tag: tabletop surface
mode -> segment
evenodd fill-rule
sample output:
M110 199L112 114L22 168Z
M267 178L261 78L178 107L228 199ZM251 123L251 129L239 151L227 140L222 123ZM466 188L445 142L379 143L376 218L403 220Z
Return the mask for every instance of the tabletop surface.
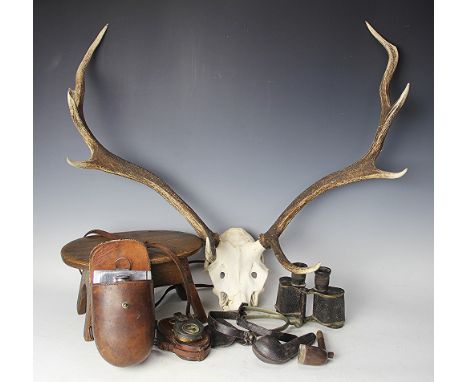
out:
M121 238L135 239L144 242L153 242L162 244L168 247L179 257L188 257L196 253L203 246L203 241L195 235L176 231L154 230L147 230L145 231L134 231L113 233ZM98 244L108 240L100 236L92 236L84 238L84 237L71 241L62 248L61 253L62 259L64 263L72 267L80 269L88 269L89 263L89 256L92 249ZM155 250L150 250L149 253L151 264L157 264L166 263L171 261L169 257Z

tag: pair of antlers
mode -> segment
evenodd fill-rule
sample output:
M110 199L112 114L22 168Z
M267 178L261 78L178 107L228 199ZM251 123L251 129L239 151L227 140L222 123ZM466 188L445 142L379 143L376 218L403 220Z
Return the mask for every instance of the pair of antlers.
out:
M271 248L281 265L289 271L299 274L310 273L319 268L320 264L302 268L291 263L284 254L279 242L279 237L294 217L307 203L329 190L349 184L369 179L394 179L399 178L405 174L407 169L400 172L391 172L382 170L376 167L376 161L383 147L384 142L391 124L406 100L409 90L408 83L396 102L392 104L389 94L390 83L398 62L398 51L396 47L384 39L367 21L367 27L371 33L387 51L388 61L379 89L381 109L379 124L375 136L369 149L363 157L354 163L340 170L330 174L317 181L295 198L265 233L259 235L259 241L265 249ZM83 161L72 161L67 158L67 162L76 168L95 169L125 177L143 184L158 192L161 196L181 213L194 229L198 236L210 243L211 257L216 258L216 247L219 240L218 235L212 231L208 227L186 202L165 182L155 174L124 159L107 150L96 138L86 124L83 109L85 86L85 72L88 65L107 30L107 24L99 33L84 56L77 70L75 89L68 89L68 103L72 119L78 131L91 151L90 159Z

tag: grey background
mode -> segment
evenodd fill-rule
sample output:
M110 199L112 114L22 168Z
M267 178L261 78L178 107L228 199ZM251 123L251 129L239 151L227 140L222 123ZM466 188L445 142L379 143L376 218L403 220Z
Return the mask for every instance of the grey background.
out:
M166 378L187 378L192 380L306 377L310 380L432 380L433 365L433 6L431 1L213 1L159 1L37 1L35 5L34 110L34 345L36 379L45 381ZM233 226L244 227L255 235L266 230L292 199L315 180L350 163L366 151L376 130L379 112L378 87L387 59L383 49L365 29L365 18L400 49L400 64L392 85L394 99L411 81L410 97L392 127L379 162L381 168L398 171L408 166L406 177L395 181L368 181L331 192L314 201L299 214L282 236L283 247L292 261L320 262L333 268L332 284L346 289L347 323L341 330L325 330L330 349L337 353L335 361L323 368L300 367L294 360L280 367L260 363L247 348L239 346L213 350L207 360L198 364L183 362L171 354L155 353L145 364L126 370L113 368L101 360L94 345L81 340L83 317L76 315L75 302L80 274L60 261L60 247L95 226L111 231L145 229L173 229L192 232L191 228L177 212L150 189L131 181L99 172L73 169L64 159L86 159L89 153L70 120L66 103L66 88L73 87L75 70L88 46L105 23L110 23L109 31L88 70L85 115L95 135L112 151L161 175L217 233ZM270 252L265 261L271 272L259 304L271 308L274 304L278 277L285 274ZM183 304L173 295L157 314L161 318L183 308ZM216 308L216 297L208 290L200 293L208 309ZM199 268L193 273L198 282L209 281L206 274ZM317 330L311 325L296 332Z

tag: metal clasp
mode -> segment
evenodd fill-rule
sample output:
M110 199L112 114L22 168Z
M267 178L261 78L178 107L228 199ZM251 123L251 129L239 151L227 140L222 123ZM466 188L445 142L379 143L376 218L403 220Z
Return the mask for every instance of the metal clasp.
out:
M114 282L120 282L130 280L131 276L128 274L118 274L114 276Z
M243 341L242 345L251 345L256 341L257 337L254 333L250 331L246 331L243 335Z

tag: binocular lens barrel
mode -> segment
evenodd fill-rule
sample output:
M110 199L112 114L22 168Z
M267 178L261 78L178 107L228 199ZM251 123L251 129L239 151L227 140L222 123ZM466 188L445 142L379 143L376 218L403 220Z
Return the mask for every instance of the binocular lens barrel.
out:
M316 271L315 272L315 289L320 292L327 292L329 285L330 276L331 272L331 269L327 267L322 266Z
M295 286L305 286L306 274L299 274L291 273L291 284ZM292 264L302 268L306 268L307 266L307 264L300 262L296 262Z

